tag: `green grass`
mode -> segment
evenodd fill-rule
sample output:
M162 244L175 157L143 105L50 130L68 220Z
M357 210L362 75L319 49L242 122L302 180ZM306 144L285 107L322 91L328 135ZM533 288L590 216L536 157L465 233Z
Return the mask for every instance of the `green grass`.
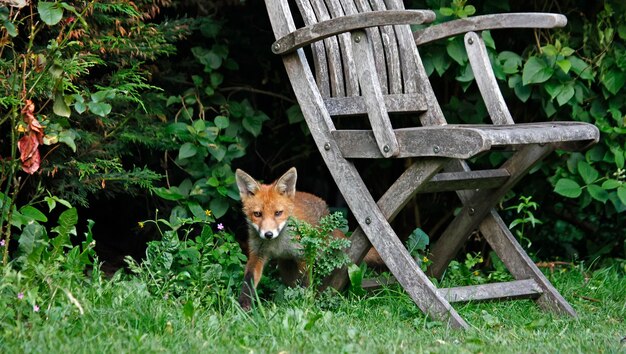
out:
M477 352L492 353L626 353L626 344L619 343L626 335L626 281L623 270L612 267L588 273L577 267L550 275L551 280L578 312L579 318L560 317L543 312L530 300L466 304L454 306L472 327L466 331L452 330L423 316L404 293L396 288L387 288L360 298L334 298L325 310L311 301L263 301L261 306L248 313L242 312L231 297L227 297L221 306L185 308L183 301L157 298L149 294L137 279L101 283L71 291L85 311L81 316L76 305L41 310L38 314L9 327L0 313L0 353L38 353L148 353L161 352L184 353L316 353L395 353L418 353L422 352L453 353Z

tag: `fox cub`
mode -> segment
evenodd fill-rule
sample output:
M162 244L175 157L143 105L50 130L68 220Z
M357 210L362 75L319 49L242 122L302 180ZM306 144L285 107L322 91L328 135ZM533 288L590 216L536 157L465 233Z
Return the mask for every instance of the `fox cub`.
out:
M236 170L236 181L240 194L244 213L248 223L248 246L249 250L248 261L245 268L243 285L239 299L239 303L243 309L249 309L254 291L262 275L265 264L271 259L277 259L279 272L284 282L292 287L300 279L307 286L308 280L303 275L305 267L301 252L301 246L296 241L298 236L292 235L287 224L289 216L316 226L322 217L329 214L327 204L320 198L308 193L296 191L297 170L292 168L272 184L261 184L242 170ZM343 237L342 233L336 229L335 237Z

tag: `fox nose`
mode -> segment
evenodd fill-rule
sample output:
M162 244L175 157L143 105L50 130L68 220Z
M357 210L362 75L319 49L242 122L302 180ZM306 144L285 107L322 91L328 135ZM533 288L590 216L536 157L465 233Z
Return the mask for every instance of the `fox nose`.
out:
M272 233L274 232L268 231L266 232L265 232L264 236L266 239L270 239L273 238L274 234Z

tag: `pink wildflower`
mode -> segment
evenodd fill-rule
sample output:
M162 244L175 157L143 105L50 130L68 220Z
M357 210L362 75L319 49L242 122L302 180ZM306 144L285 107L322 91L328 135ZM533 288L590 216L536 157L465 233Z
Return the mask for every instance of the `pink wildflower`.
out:
M224 230L224 225L221 223L220 222L217 226L217 229L221 231Z
M40 308L38 305L33 305L33 311L35 312L39 312Z
M24 298L24 294L21 292L20 291L17 295L17 297L20 301L21 300Z
M0 247L4 247L5 245L5 240L0 240Z

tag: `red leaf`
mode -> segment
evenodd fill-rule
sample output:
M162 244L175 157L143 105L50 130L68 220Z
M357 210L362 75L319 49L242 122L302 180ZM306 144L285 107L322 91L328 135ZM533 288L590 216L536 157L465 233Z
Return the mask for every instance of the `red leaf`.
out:
M22 168L26 173L32 174L38 170L40 165L40 154L38 150L39 142L36 134L30 133L22 137L18 142L18 148L20 152L20 159L22 162Z

